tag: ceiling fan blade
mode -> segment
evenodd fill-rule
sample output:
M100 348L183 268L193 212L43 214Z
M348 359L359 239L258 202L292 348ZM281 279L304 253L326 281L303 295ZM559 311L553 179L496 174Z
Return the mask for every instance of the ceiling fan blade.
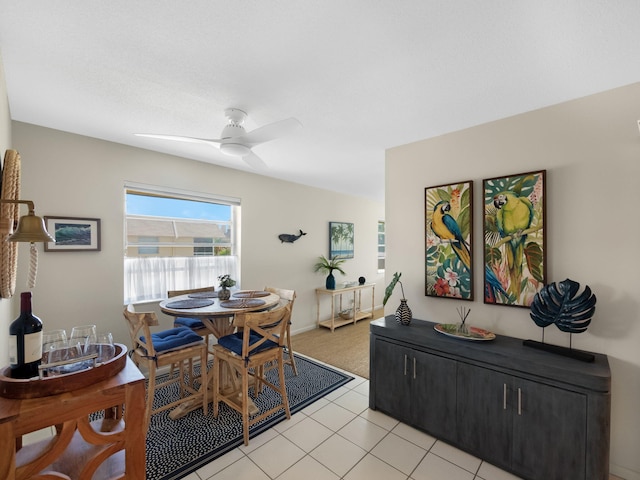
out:
M180 136L171 135L155 134L149 134L135 133L136 136L152 138L183 142L194 143L202 143L218 146L223 141L219 139L207 139L194 137Z
M245 145L252 147L287 135L303 127L302 124L296 119L292 117L257 128L238 138Z
M251 152L247 155L241 158L252 168L258 170L265 170L268 168L265 162L258 156L255 153Z

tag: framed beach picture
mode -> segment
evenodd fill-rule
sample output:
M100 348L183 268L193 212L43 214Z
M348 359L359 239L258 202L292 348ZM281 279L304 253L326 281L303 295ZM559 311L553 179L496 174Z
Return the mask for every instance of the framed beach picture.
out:
M55 252L72 251L100 251L101 247L100 242L100 219L92 218L62 217L50 216L44 216L47 231L55 238L55 242L44 243L45 251Z
M472 246L473 210L473 182L469 180L446 185L425 188L425 296L473 300L473 250Z
M354 257L354 223L336 222L329 222L329 243L330 247L329 258L332 259L338 256L345 259Z
M546 200L545 185L546 170L537 171L483 180L484 278L484 303L529 308L535 295L546 284L546 236L545 213Z

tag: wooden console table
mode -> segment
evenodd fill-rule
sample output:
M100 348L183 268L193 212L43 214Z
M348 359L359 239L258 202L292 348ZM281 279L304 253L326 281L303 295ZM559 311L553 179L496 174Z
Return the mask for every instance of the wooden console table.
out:
M332 290L321 288L316 288L317 310L317 319L318 325L328 328L333 332L335 328L348 324L354 324L359 320L372 317L374 312L375 290L375 283L368 283L361 285L356 285L348 287L338 288ZM353 297L353 302L351 308L351 319L345 319L341 317L336 318L335 303L335 297L339 295L339 311L343 311L342 304L342 295L347 293L352 293ZM320 321L320 298L327 295L331 296L331 319ZM371 309L368 313L360 310L362 303L362 290L371 288Z
M0 397L0 451L4 452L0 457L0 479L19 480L32 478L111 479L145 479L145 448L146 432L144 428L145 390L144 377L131 360L127 358L125 367L115 375L107 379L73 391L56 395L27 399L13 399ZM22 435L54 425L58 434L48 439L20 448ZM104 419L90 421L89 414L104 410ZM51 473L51 477L41 477L37 474L44 471Z

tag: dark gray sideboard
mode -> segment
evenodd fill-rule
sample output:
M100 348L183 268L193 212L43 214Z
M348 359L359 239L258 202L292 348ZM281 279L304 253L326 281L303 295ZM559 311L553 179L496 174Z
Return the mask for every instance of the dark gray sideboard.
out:
M452 338L436 332L433 323L416 319L408 326L399 325L392 316L370 322L370 407L384 412L501 468L529 480L608 480L609 466L610 420L610 394L611 376L607 356L596 353L593 364L523 346L521 339L498 335L495 340L478 342Z

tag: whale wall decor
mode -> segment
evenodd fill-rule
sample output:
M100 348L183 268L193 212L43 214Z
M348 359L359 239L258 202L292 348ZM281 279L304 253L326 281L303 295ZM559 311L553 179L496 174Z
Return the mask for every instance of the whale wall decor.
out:
M298 235L292 234L282 234L278 235L279 240L280 239L281 243L293 243L304 235L306 235L306 233L301 230L299 230L299 234Z

